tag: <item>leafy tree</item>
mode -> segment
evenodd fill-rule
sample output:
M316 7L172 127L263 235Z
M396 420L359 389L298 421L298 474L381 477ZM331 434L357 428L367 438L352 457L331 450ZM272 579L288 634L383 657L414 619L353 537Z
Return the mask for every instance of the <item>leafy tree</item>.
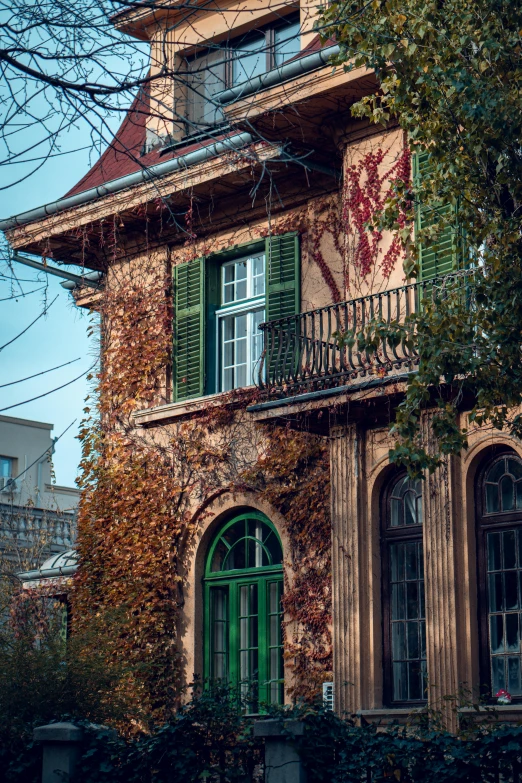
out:
M394 332L396 339L417 340L420 354L419 372L411 377L392 429L397 436L391 459L408 466L411 473L419 475L424 468L434 469L443 453L457 453L466 446L469 426L473 423L505 429L519 438L522 434L522 366L520 353L522 333L522 246L521 223L522 185L522 6L505 0L393 0L333 0L321 19L323 35L334 36L342 49L337 61L347 69L366 67L375 72L380 88L353 105L353 114L384 125L398 121L408 136L412 149L425 153L429 172L419 183L398 182L380 220L380 225L401 230L397 220L400 208L408 210L411 219L417 207L432 211L433 219L413 239L408 228L401 231L406 251L405 273L418 275L419 244L429 241L436 244L445 230L466 241L459 263L463 268L476 266L471 295L460 283L452 286ZM420 410L428 404L439 408L432 424L438 445L427 448L420 435ZM463 428L458 413L462 405L471 410L468 424ZM452 205L452 210L440 209L442 204ZM385 329L384 324L375 324L374 330Z

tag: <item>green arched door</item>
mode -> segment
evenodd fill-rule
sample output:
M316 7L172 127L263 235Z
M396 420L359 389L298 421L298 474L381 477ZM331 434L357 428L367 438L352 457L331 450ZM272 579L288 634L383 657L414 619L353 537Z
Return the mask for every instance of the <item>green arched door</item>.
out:
M225 680L239 687L248 712L257 712L261 703L282 704L284 695L281 597L283 589L282 549L278 534L271 522L262 513L252 510L235 517L222 527L212 543L207 558L204 581L205 609L205 675L210 681Z

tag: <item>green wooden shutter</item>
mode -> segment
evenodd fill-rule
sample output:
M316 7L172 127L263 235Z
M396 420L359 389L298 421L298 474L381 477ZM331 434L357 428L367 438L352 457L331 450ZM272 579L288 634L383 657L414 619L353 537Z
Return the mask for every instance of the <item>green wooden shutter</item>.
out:
M298 234L292 233L268 238L266 242L266 320L271 321L297 315L300 311L300 259ZM297 369L299 360L298 343L296 338L297 326L296 322L290 322L281 330L265 332L265 347L267 352L265 369L268 385L278 385L288 380Z
M204 292L205 274L205 258L201 258L179 265L174 268L174 353L173 361L174 375L174 397L176 401L197 397L204 394L205 296Z
M430 242L421 244L419 250L419 280L422 281L450 273L458 268L462 258L461 245L458 233L453 227L447 226L437 237ZM442 203L439 207L426 207L421 204L416 203L415 228L416 233L436 223L438 216L456 212L456 206ZM419 186L423 178L429 174L429 166L428 153L424 152L413 155L413 172L415 187Z
M266 243L266 272L267 276L266 295L266 320L269 321L294 315L300 312L300 266L299 239L297 233L292 232L284 235L267 238Z

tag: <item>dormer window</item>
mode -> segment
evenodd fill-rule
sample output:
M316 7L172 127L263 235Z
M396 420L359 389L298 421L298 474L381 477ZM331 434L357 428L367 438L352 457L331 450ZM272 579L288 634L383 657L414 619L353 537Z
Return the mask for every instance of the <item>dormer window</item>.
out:
M187 60L187 104L186 135L191 135L208 129L223 122L224 115L220 105L216 104L214 96L225 89L248 81L276 67L280 66L297 55L300 50L300 24L298 15L291 15L268 26L252 31L235 39L210 46L204 51Z

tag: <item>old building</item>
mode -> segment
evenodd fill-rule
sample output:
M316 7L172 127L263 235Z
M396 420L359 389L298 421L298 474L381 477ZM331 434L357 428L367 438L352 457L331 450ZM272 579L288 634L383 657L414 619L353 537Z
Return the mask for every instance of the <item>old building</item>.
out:
M11 563L9 570L19 570L37 565L43 557L62 552L73 544L75 531L75 514L79 496L79 489L55 484L52 474L52 456L55 444L51 434L54 425L15 417L0 416L0 549L5 568Z
M304 2L252 1L190 11L142 9L116 18L119 28L151 43L154 63L166 56L182 76L174 84L161 81L137 96L112 145L76 187L60 201L2 222L13 249L103 272L103 287L74 291L78 306L103 308L104 298L113 293L112 322L105 325L106 367L111 365L113 389L125 374L126 323L144 299L135 292L150 281L164 309L152 319L147 308L149 346L175 344L171 359L147 358L147 371L154 380L140 397L138 377L127 387L129 428L140 442L164 443L187 422L229 406L234 390L255 386L257 391L233 398L234 417L241 417L243 438L234 459L212 462L215 484L204 492L194 479L189 513L191 537L183 562L174 558L182 583L175 637L186 681L196 674L241 682L256 679L260 699L278 703L290 698L295 677L296 646L286 649L281 633L281 594L293 585L283 574L298 552L311 558L317 543L311 536L307 553L293 546L285 515L243 478L231 477L232 465L264 454L266 433L308 431L329 447L330 496L322 499L331 512L333 676L336 710L363 713L368 719L398 716L429 701L434 707L463 687L505 688L522 701L520 630L522 549L519 485L522 479L522 448L513 439L491 431L473 430L467 451L416 483L389 464L389 424L418 358L414 347L381 342L375 354L358 349L357 340L339 341L342 334L359 332L377 316L394 323L421 306L423 296L437 296L464 259L454 238L422 249L420 280L404 280L401 245L392 233L367 232L366 221L382 208L392 182L410 178L411 153L398 127L373 127L351 116L350 105L376 88L371 72L333 68L328 60L339 51L333 41L322 45L313 28L313 7ZM223 455L231 424L212 420L212 435ZM297 612L285 623L287 637L299 638ZM422 177L423 155L413 155L413 177ZM429 440L431 410L425 410L422 425ZM198 469L204 473L212 460L208 453ZM136 337L135 355L147 345ZM332 678L325 663L321 679Z

